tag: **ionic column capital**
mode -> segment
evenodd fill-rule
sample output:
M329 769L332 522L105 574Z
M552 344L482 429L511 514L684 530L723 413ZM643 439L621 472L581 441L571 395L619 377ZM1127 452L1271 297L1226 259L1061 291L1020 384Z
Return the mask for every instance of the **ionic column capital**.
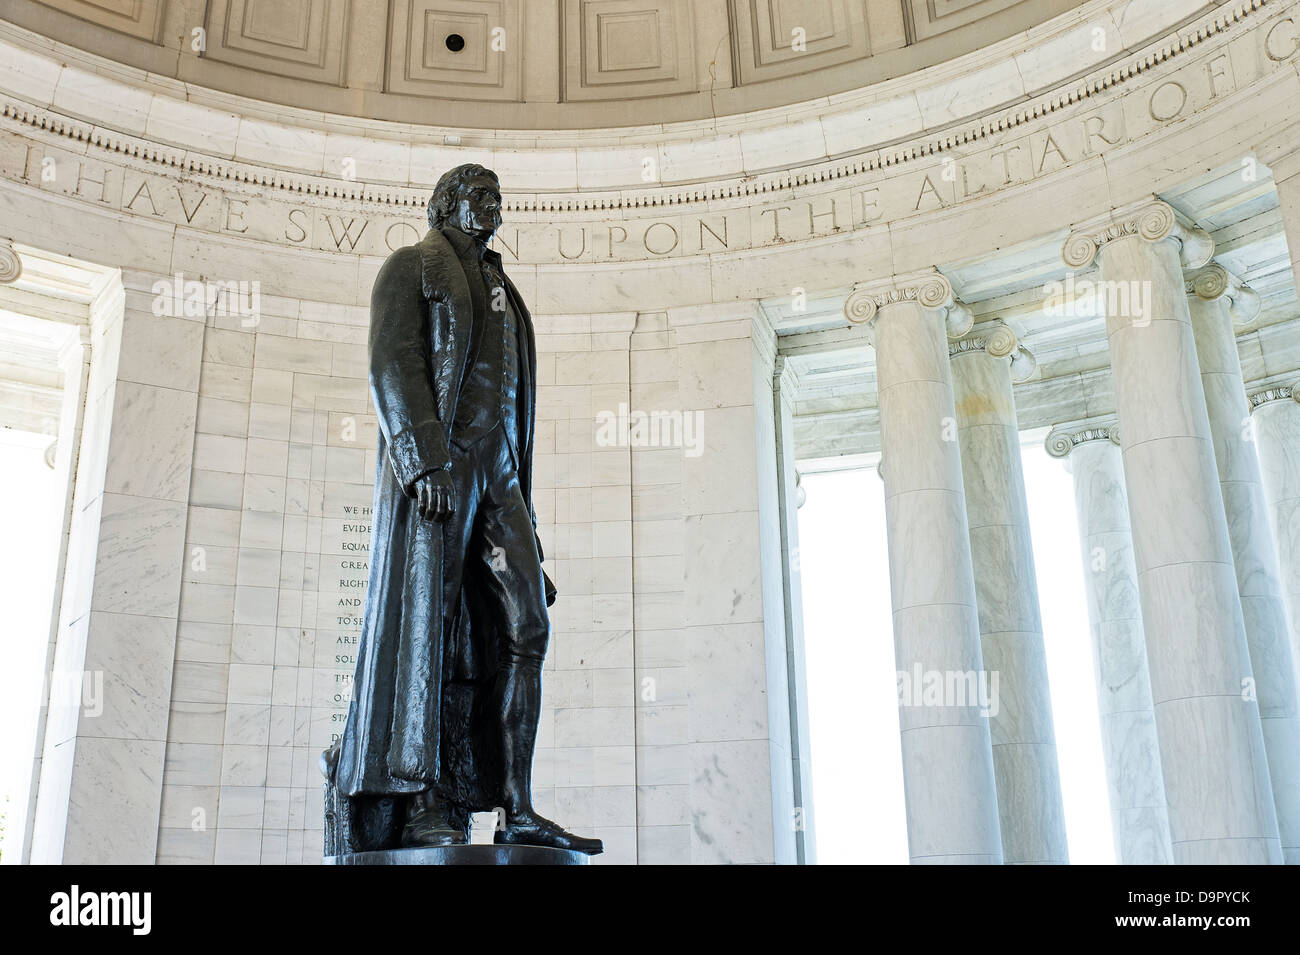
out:
M1300 381L1292 384L1284 384L1274 385L1266 389L1250 394L1248 398L1252 413L1261 407L1272 402L1291 400L1300 403Z
M1045 440L1045 448L1050 456L1058 458L1067 458L1074 449L1084 443L1095 441L1105 441L1117 446L1120 442L1118 425L1114 418L1094 418L1081 421L1059 424L1051 429Z
M1262 306L1261 296L1217 262L1213 261L1187 278L1187 293L1205 301L1212 301L1222 298L1228 299L1228 311L1235 325L1245 325L1257 318Z
M0 238L0 284L6 284L14 282L20 277L22 270L22 263L20 257L14 249L11 240L6 238Z
M1030 351L1022 345L1014 328L999 320L975 327L967 336L951 342L949 346L950 359L982 351L992 358L1010 358L1011 379L1018 384L1029 379L1037 368L1036 360Z
M881 310L892 305L913 303L943 313L948 338L958 338L966 334L973 324L973 314L967 307L956 300L949 280L935 269L855 285L845 303L844 314L851 323L871 325Z
M1199 268L1207 263L1213 255L1214 240L1204 230L1181 221L1173 207L1163 201L1152 198L1111 212L1106 216L1077 225L1063 244L1062 257L1067 266L1075 269L1084 268L1092 264L1101 250L1111 241L1128 236L1137 236L1149 242L1156 242L1169 238L1178 241L1183 268Z

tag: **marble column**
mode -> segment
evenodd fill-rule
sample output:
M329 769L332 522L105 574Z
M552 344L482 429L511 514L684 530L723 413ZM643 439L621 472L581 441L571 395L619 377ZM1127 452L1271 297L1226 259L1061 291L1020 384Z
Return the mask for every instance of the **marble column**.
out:
M850 321L868 323L876 353L889 560L896 661L899 674L901 744L910 859L914 863L1001 863L1002 853L989 725L989 687L981 653L979 623L948 352L948 338L970 330L971 313L954 302L951 287L941 274L931 271L855 287L844 308Z
M1300 382L1295 385L1277 385L1251 395L1250 402L1268 514L1276 545L1282 590L1289 612L1293 661L1300 662L1300 402Z
M1293 661L1300 667L1300 406L1300 381L1276 383L1251 395L1250 400L1266 498L1277 550L1284 594L1289 612ZM1273 149L1260 155L1272 171L1296 287L1300 289L1300 150L1295 149L1290 130L1281 130Z
M1101 732L1117 861L1123 864L1169 864L1173 861L1166 803L1139 598L1130 521L1117 429L1111 422L1084 422L1054 427L1045 442L1048 453L1063 460L1072 475L1097 688Z
M1251 322L1260 311L1260 297L1215 262L1193 276L1188 302L1223 498L1255 684L1253 690L1259 709L1283 853L1288 862L1300 862L1300 720L1288 620L1242 372L1232 325Z
M1208 417L1181 271L1206 265L1214 245L1203 231L1182 225L1170 205L1152 198L1075 229L1063 246L1064 263L1073 268L1099 265L1098 295L1104 304L1152 690L1175 863L1281 863L1282 855L1257 702L1247 690L1253 676Z
M1004 323L977 326L970 335L950 345L957 428L977 598L982 655L986 670L999 674L998 705L989 718L1004 862L1011 864L1066 864L1068 855L1046 661L1012 383L1026 378L1035 370L1032 355L1020 345L1012 328Z

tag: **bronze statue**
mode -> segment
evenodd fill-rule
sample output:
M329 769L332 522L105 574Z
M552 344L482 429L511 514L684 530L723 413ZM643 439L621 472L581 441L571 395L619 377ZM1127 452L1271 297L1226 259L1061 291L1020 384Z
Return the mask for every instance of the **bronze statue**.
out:
M469 163L443 174L428 204L429 231L421 241L391 254L378 274L371 298L370 381L380 432L374 500L370 574L353 693L342 738L322 757L326 776L326 855L369 850L466 844L471 812L498 811L495 842L601 853L602 841L575 835L533 811L531 773L554 586L542 569L543 553L530 500L536 396L536 345L529 313L488 242L501 224L499 181L491 170Z

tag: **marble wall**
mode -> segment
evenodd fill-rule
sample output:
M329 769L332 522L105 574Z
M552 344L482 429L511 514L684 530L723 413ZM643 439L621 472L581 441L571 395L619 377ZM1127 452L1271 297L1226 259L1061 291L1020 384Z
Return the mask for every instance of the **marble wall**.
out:
M140 289L148 287L149 277L129 273L120 280L126 292L90 328L85 422L76 471L66 568L33 825L31 859L38 862L152 862L166 740L196 404L198 358L203 329L199 322L156 322ZM88 695L83 682L93 680L97 690ZM78 704L94 696L93 708Z
M364 383L366 310L263 295L257 329L244 328L240 316L223 317L204 327L168 738L157 854L161 862L297 862L319 856L320 811L317 756L337 731L346 708L368 568L369 522L376 428Z

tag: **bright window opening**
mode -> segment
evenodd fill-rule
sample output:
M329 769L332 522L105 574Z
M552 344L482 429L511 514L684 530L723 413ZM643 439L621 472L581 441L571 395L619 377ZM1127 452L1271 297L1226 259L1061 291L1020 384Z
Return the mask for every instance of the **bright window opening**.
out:
M883 484L872 467L804 474L805 503L798 513L817 857L819 863L904 863L908 861L886 538ZM1071 476L1036 441L1024 445L1022 453L1047 658L1070 861L1077 864L1115 863L1091 646Z

